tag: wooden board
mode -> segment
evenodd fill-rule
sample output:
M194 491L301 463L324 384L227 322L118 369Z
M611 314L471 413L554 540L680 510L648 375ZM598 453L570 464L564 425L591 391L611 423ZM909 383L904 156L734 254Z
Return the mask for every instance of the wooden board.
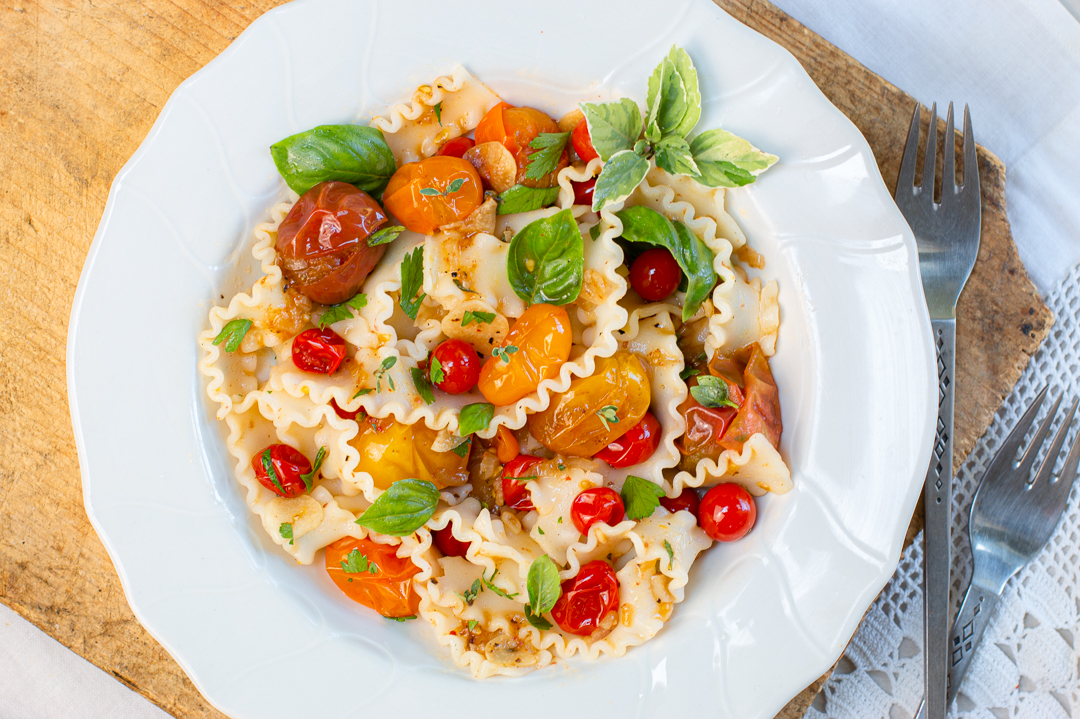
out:
M77 459L65 395L65 342L69 312L80 270L103 210L111 180L142 141L175 86L222 51L255 18L278 3L272 0L224 4L201 0L92 0L9 0L0 7L0 148L0 430L0 600L67 646L178 717L221 717L198 693L174 661L143 630L128 607L114 569L84 514ZM1004 210L1004 168L990 153L980 153L984 209L983 247L960 310L958 336L957 463L969 451L1053 322L1026 276L1013 247ZM894 180L912 101L767 3L744 0L719 0L722 8L792 51L836 105L860 127L874 149L886 181ZM783 717L800 716L814 694L807 691L784 710ZM118 349L128 345L118 336Z

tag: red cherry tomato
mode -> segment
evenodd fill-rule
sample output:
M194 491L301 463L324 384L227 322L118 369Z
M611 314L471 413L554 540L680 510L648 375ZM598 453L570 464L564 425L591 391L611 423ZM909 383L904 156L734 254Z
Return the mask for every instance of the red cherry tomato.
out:
M535 509L526 482L517 481L515 478L527 477L535 474L533 468L542 461L541 458L529 455L519 455L503 466L502 485L504 504L514 509L528 511Z
M468 547L470 546L468 542L464 542L459 540L453 536L451 525L447 525L445 528L435 531L433 535L435 545L445 556L462 557L466 557Z
M620 495L611 488L599 487L586 490L577 495L571 505L571 516L574 524L582 534L587 534L590 527L599 522L603 522L609 526L613 526L619 523L625 517L625 509Z
M661 428L659 423L651 413L646 412L641 421L627 432L596 454L595 458L605 461L613 468L622 468L641 463L650 458L657 448L661 439Z
M629 278L632 288L644 299L651 301L659 301L669 296L677 289L682 277L681 269L667 248L658 247L645 251L635 259L630 269Z
M336 400L332 398L330 403L335 412L340 418L352 420L356 421L358 415L365 415L363 408L359 408L356 410L351 412L343 409L337 404Z
M710 489L700 503L698 518L699 524L708 536L717 541L728 542L740 539L752 529L756 520L756 506L752 497L742 486L732 483L723 483Z
M315 374L330 374L337 370L346 356L347 350L345 340L329 328L321 329L314 328L302 332L294 338L291 353L292 362L302 371Z
M581 205L591 206L596 182L596 177L582 182L571 182L574 192L574 204Z
M591 141L591 137L588 130L587 122L583 118L575 127L571 135L571 141L575 151L582 160L587 163L591 160L599 157Z
M700 501L697 492L692 488L686 486L679 495L673 498L663 497L659 500L661 505L670 512L674 513L678 511L689 511L696 519L699 514L699 507Z
M439 148L436 154L440 156L449 156L461 158L470 149L475 146L474 140L467 137L457 137L447 142Z
M308 474L312 471L311 463L303 454L291 446L283 444L274 444L265 448L253 457L251 464L257 478L263 486L280 496L290 498L298 497L306 492L307 487L301 475ZM267 468L268 463L273 471L273 479Z
M432 384L441 390L450 394L461 394L467 392L476 386L483 363L471 344L459 339L448 339L439 344L432 352L429 368Z
M617 609L619 605L619 582L612 567L601 560L595 560L582 566L576 576L563 582L561 586L562 592L551 611L551 615L562 630L575 635L587 636L595 632L607 614Z

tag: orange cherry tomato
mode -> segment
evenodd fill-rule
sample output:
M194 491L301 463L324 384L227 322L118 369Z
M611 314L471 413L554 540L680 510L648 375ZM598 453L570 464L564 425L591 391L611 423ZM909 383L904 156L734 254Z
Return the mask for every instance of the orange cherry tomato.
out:
M496 406L509 405L534 392L541 381L555 377L570 355L572 340L572 331L567 311L559 306L541 303L532 305L519 317L502 342L500 356L492 356L484 363L477 386L487 401Z
M441 452L434 450L432 446L439 433L429 428L421 421L409 426L386 417L386 419L370 419L360 422L360 432L349 443L359 451L360 460L355 470L368 472L373 478L376 487L384 490L400 479L415 478L432 482L439 489L461 485L468 481L468 454L462 458L452 451Z
M502 102L490 109L474 131L476 143L499 142L514 156L518 166L518 183L531 187L547 188L556 186L558 172L569 164L568 153L564 150L554 170L536 181L525 177L530 156L539 150L530 147L530 143L541 133L560 133L559 125L549 116L537 109L526 107L516 107Z
M432 234L439 226L463 220L479 207L483 200L483 188L480 176L470 163L458 157L437 155L424 160L403 164L390 179L383 196L384 206L409 230L423 234Z
M641 421L648 409L651 399L651 388L647 372L641 360L634 354L621 349L611 357L597 359L594 373L587 377L575 378L565 392L553 396L548 408L529 416L528 425L534 438L552 451L565 456L592 457L631 430Z
M419 597L414 588L412 578L421 570L408 558L399 558L396 554L399 545L380 544L368 539L346 537L329 544L325 550L325 565L330 578L348 597L386 617L404 617L418 615ZM345 571L361 567L365 569L357 572ZM358 554L350 556L355 549ZM370 571L373 564L376 571Z
M511 461L518 456L520 450L519 443L512 431L504 425L500 425L494 439L494 443L496 448L497 458L501 463L505 464Z

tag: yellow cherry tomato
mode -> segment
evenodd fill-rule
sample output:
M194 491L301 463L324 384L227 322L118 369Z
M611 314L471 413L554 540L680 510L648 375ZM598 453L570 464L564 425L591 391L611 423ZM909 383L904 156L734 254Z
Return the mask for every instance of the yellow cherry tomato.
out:
M499 347L486 362L481 370L478 387L486 400L497 407L511 404L535 391L540 382L557 376L562 365L569 358L572 341L572 331L567 311L561 307L548 304L535 304L528 308L515 322Z
M529 416L529 429L535 439L551 450L564 456L591 457L630 430L643 418L649 407L651 399L651 389L646 368L637 356L627 351L619 351L609 358L598 359L593 375L574 379L566 391L553 397L548 409Z
M468 481L468 455L461 457L452 451L440 452L431 448L439 433L429 428L421 421L411 425L402 424L391 418L361 420L359 434L349 442L360 452L360 462L355 470L368 472L373 477L375 486L384 490L400 479L413 478L432 482L439 489L461 485Z
M463 220L479 207L483 200L483 188L481 179L475 168L468 161L452 156L434 156L424 160L403 164L391 178L384 192L383 206L410 230L423 234L432 234L440 226Z

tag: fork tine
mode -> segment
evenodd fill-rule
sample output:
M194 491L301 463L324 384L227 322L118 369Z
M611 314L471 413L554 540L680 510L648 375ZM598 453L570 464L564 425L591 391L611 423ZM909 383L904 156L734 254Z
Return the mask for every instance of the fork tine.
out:
M1054 402L1023 455L1017 469L1023 481L1027 482L1029 473L1037 455L1048 434L1063 396L1059 395Z
M926 145L924 153L924 165L920 192L929 192L929 200L933 201L937 149L936 102L932 104Z
M956 190L955 175L955 138L953 105L951 101L948 107L945 134L943 140L943 171L941 197L941 202L945 203L947 199L955 197Z
M979 189L979 177L976 153L976 144L974 139L968 104L965 104L964 115L963 158L964 165L963 184L965 189L975 190Z
M1070 409L1061 424L1043 460L1032 484L1036 486L1047 486L1052 476L1052 472L1071 426L1078 404L1078 400L1074 399Z
M901 198L901 193L910 197L914 186L920 130L921 104L916 100L907 140L905 146L896 185L896 196Z
M1034 420L1046 396L1048 389L1048 385L1044 385L1023 415L1007 436L985 472L984 477L1005 476L1009 474L997 471L1000 465L1011 466L1017 451L1023 439Z
M1080 466L1080 436L1074 439L1073 444L1058 479L1058 484L1065 484L1071 486L1077 476L1077 471ZM1077 400L1074 400L1074 410L1077 405Z

